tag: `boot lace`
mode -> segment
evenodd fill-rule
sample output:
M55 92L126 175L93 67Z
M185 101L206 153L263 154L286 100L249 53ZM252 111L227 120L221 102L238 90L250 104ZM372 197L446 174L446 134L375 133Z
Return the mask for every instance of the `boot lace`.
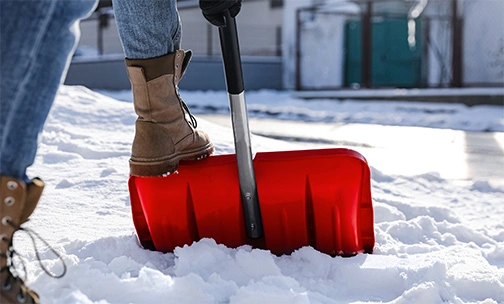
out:
M189 108L185 102L181 100L181 103L185 111L186 111L190 118L190 122L194 129L195 128L196 130L197 126L197 122L196 118L192 115L189 109Z
M35 253L41 269L48 275L53 278L61 278L67 273L67 267L60 253L57 252L50 244L34 231L31 229L19 226L14 223L9 219L5 221L16 230L13 232L21 231L26 233L31 239ZM23 281L26 280L27 276L26 265L22 255L15 250L12 245L12 239L8 239L6 236L2 236L2 241L9 243L7 254L0 252L0 257L8 259L8 264L0 270L0 272L8 271L9 273L6 280L0 284L3 290L9 290L12 286L12 281L20 281L21 285L24 285ZM40 240L61 262L63 266L63 270L61 274L56 274L49 270L42 262L37 244L36 239ZM24 274L22 278L13 261L15 256L17 256L22 265L22 269ZM18 296L18 302L23 303L26 296L26 292L22 287Z
M195 130L197 127L197 122L196 118L192 115L189 108L185 102L184 102L179 93L178 88L178 84L175 91L180 103L185 111L188 115L190 119L190 123Z

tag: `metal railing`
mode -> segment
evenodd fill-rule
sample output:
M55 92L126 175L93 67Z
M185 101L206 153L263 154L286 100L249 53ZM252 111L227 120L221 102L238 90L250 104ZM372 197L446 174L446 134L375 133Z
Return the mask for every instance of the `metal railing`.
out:
M504 23L500 20L504 13L504 1L498 0L477 1L473 0L464 1L463 6L459 0L438 1L364 0L354 0L351 2L328 5L319 5L297 9L296 17L296 62L295 89L300 90L352 88L395 87L444 87L481 86L504 86L504 32L497 27L504 28ZM475 28L492 30L493 38L478 39L469 32ZM334 81L319 78L318 84L310 81L318 75L310 70L322 70L329 69ZM486 67L495 69L495 77L490 76L489 72L474 66L474 61L481 61ZM331 56L328 52L323 52L324 48L329 49L338 60L325 62L318 65L314 58L321 60ZM478 56L471 53L476 42L481 43L481 47L487 50ZM408 75L415 74L411 81L406 81ZM495 9L502 10L502 14L495 13ZM481 79L476 81L470 79Z
M111 1L103 1L93 14L88 18L81 21L81 29L82 33L80 47L89 51L87 53L95 53L99 55L121 52L120 41L117 32ZM282 48L282 28L278 25L256 23L254 24L246 23L248 24L241 24L239 29L242 37L241 54L248 56L281 56ZM184 48L193 50L194 54L198 55L215 56L220 56L220 48L217 29L210 25L202 16L199 18L182 18L182 23L183 37L182 42ZM178 7L181 16L190 10L197 10L199 13L199 7L191 3L181 2ZM76 55L87 52L81 51ZM91 29L96 26L95 30Z

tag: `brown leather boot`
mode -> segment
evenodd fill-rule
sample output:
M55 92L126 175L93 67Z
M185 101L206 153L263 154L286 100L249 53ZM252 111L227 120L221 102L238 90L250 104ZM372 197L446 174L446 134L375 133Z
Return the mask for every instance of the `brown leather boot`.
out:
M35 179L27 185L22 181L5 176L0 176L0 270L0 303L39 303L39 297L35 292L27 288L22 280L11 272L12 244L13 235L28 218L33 212L40 198L45 184L39 179Z
M191 51L178 51L157 58L132 60L126 58L126 64L133 92L135 110L139 117L136 122L136 131L132 146L132 153L130 161L130 171L132 175L141 176L158 176L177 171L179 160L194 160L203 158L213 153L213 145L206 133L196 130L196 121L185 104L180 97L178 91L178 84L186 69L192 55ZM191 123L187 120L185 110L189 115Z

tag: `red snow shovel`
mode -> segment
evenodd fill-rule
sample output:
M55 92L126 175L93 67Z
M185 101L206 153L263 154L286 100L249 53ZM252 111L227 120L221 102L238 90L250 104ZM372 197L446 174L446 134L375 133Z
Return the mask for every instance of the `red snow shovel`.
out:
M303 246L311 246L320 251L332 255L352 255L362 252L371 253L374 246L373 212L370 185L370 170L365 158L357 152L346 149L329 149L258 153L252 158L248 120L245 99L238 39L235 20L227 10L224 14L225 26L219 28L219 32L232 117L236 154L212 156L200 161L184 161L179 164L178 173L163 177L143 177L131 176L129 182L130 197L134 223L140 243L145 248L166 252L204 238L210 238L229 247L236 247L246 244L269 250L275 254L288 254Z

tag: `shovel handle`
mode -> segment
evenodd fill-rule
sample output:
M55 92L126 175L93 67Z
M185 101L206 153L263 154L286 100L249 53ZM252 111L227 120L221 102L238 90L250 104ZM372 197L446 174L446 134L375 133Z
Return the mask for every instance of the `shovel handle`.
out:
M237 95L244 92L244 87L241 58L239 47L239 43L236 22L235 18L230 16L228 10L224 15L226 24L222 27L219 27L219 34L220 40L225 73L227 90L229 94Z
M234 136L235 145L240 185L240 191L245 221L247 236L254 239L262 237L263 233L263 227L258 198L257 189L252 157L250 134L246 104L245 100L242 67L239 48L239 44L235 17L234 19L231 15L228 9L223 14L225 22L224 26L219 28L219 33L227 87L229 98Z

